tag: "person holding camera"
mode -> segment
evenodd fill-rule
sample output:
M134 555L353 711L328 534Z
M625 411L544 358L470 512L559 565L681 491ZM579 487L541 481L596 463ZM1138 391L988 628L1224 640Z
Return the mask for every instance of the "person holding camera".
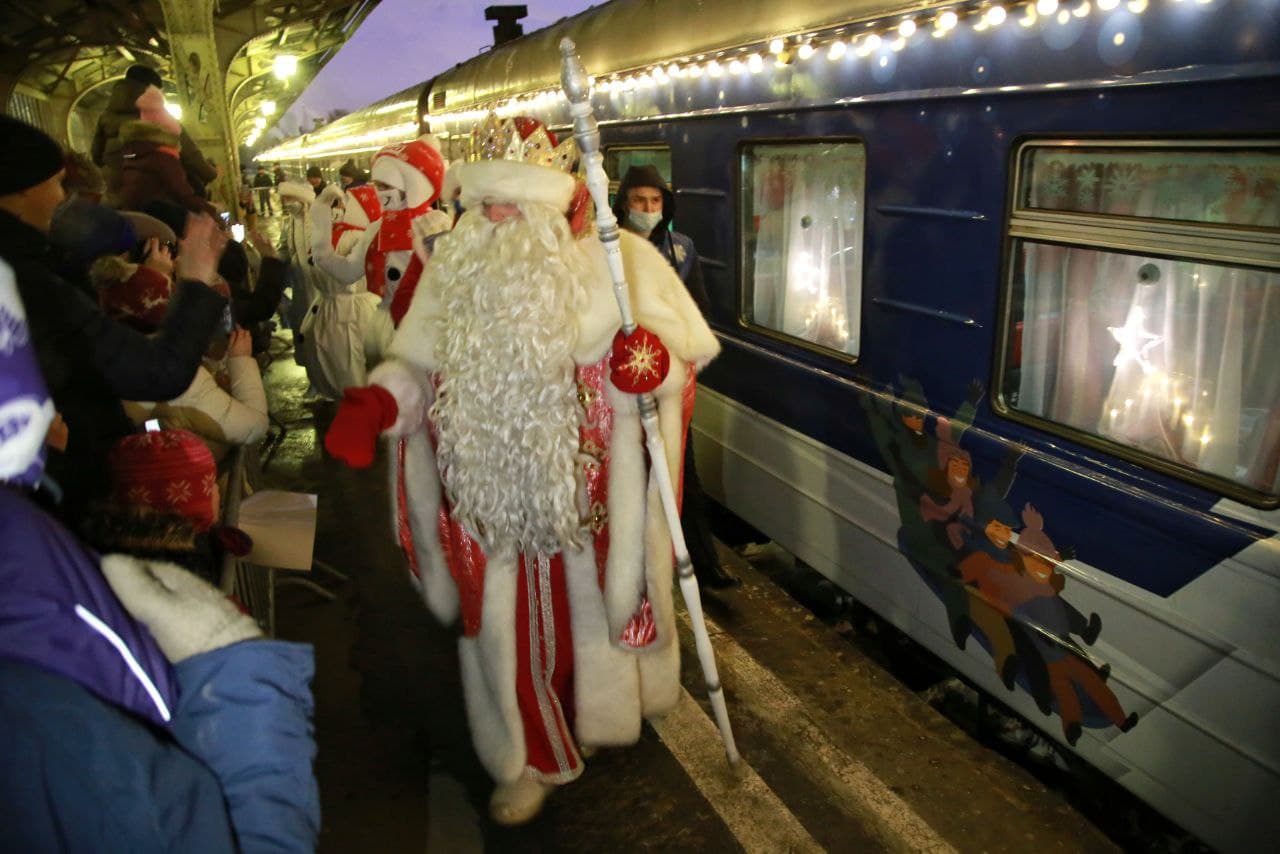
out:
M8 141L0 152L0 255L13 269L42 372L69 432L66 450L51 455L48 471L63 489L58 513L63 519L80 520L89 501L107 494L106 453L112 442L134 430L123 410L120 399L166 400L180 395L191 383L208 341L228 302L210 287L227 238L209 216L192 217L182 241L176 265L177 282L164 324L152 338L105 315L93 298L55 272L48 259L48 237L54 212L62 199L63 151L53 139L34 127L8 116L0 116L0 135Z

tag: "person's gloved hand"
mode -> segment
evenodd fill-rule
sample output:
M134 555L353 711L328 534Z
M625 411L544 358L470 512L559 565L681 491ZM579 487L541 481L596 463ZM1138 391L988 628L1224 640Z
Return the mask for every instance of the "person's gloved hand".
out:
M240 641L262 637L262 632L252 618L242 612L220 591L190 572L172 564L146 561L126 555L105 555L101 563L103 573L114 592L133 617L146 625L163 653L174 665L194 655L223 647Z
M381 432L394 424L398 415L398 406L394 397L385 389L377 385L347 388L334 419L325 437L325 448L333 456L355 468L365 468L372 464L376 450L377 440Z
M610 357L611 381L621 391L636 394L651 392L663 382L670 368L670 356L664 344L656 335L638 325L629 337L619 330L615 336Z

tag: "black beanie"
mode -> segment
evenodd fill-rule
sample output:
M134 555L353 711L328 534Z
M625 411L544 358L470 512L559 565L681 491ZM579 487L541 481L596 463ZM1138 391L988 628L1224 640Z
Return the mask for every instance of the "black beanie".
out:
M159 74L153 69L145 65L137 64L132 66L126 71L125 78L131 81L155 86L163 90L163 81Z
M350 159L344 163L339 170L339 175L346 177L350 177L354 179L360 177L360 170L356 165L353 159Z
M38 185L59 173L64 167L62 150L58 143L42 131L24 122L5 115L0 115L0 196L16 193Z
M320 168L316 166L311 166L306 171L306 178L319 178L323 180L323 174Z

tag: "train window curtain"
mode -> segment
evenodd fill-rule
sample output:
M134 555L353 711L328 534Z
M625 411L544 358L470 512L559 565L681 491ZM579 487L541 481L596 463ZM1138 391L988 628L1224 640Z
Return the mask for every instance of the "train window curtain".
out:
M860 304L865 185L865 149L860 143L833 143L750 146L743 155L744 277L747 287L743 308L748 322L853 356L859 354Z
M1014 243L1014 299L1022 308L1014 407L1262 492L1276 494L1280 477L1280 272L1204 260L1058 244L1020 239ZM1027 208L1088 214L1096 220L1095 240L1104 246L1117 217L1130 230L1152 222L1205 223L1202 233L1176 239L1211 247L1220 224L1262 233L1280 231L1280 152L1187 152L1087 149L1079 151L1036 151L1024 173L1020 199Z

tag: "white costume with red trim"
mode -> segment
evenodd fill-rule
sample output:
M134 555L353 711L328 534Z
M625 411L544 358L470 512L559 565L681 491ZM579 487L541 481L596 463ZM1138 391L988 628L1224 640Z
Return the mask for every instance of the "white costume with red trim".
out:
M608 357L620 321L602 245L591 237L575 241L571 251L582 252L592 271L588 307L579 318L574 358L582 417L578 482L590 508L586 545L551 556L516 553L511 546L487 554L450 513L437 466L427 411L435 396L436 345L449 321L432 286L430 266L391 346L389 359L372 372L369 380L390 392L399 404L397 420L390 428L395 533L429 609L444 623L462 622L459 646L467 711L477 754L496 781L507 784L526 774L550 784L574 779L583 769L577 746L625 745L638 740L642 718L670 711L679 697L679 652L673 606L672 549L655 482L650 472L635 397L618 390L610 380ZM636 321L662 339L670 354L671 370L655 392L672 481L679 484L685 429L692 411L695 371L716 354L719 345L680 281L651 243L624 232L621 239Z
M315 264L342 283L349 283L364 278L368 291L381 298L380 308L388 311L397 288L406 282L415 282L421 272L421 264L412 251L412 221L430 211L431 204L439 197L446 167L433 137L422 138L386 146L375 155L371 170L371 179L403 191L405 208L393 210L382 208L379 215L359 237L346 253L335 252L327 237L322 240L313 225L312 250Z
M327 397L340 399L344 388L364 385L366 381L364 345L365 331L377 310L379 299L367 291L363 277L351 282L341 282L313 263L315 236L329 228L333 247L337 249L336 235L345 231L350 243L368 226L367 198L364 203L347 196L343 222L332 223L329 201L343 196L328 189L318 199L310 185L282 182L279 188L282 202L297 201L304 205L301 213L291 216L284 235L295 269L294 301L302 301L301 309L291 319L298 334L299 360L306 368L309 381L316 391ZM374 214L378 210L375 196L372 200ZM306 288L298 289L299 282L306 282Z

